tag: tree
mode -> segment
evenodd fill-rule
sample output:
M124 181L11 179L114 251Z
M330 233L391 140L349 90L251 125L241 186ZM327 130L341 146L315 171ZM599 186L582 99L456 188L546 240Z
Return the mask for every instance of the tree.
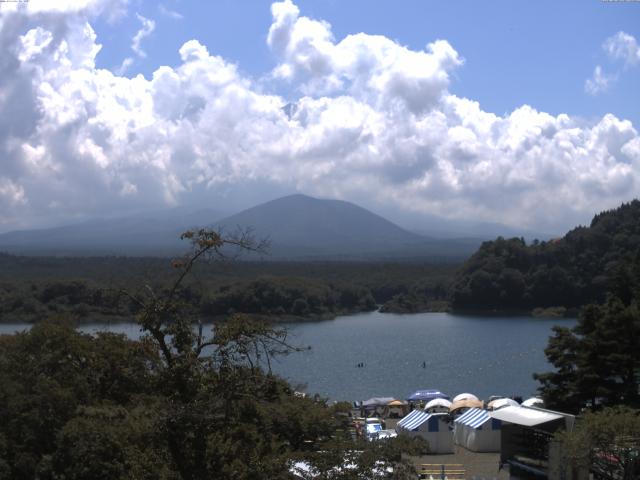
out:
M4 468L11 473L0 478L18 479L49 478L43 472L50 472L50 459L60 447L60 434L85 406L100 404L117 404L127 407L152 394L155 384L153 372L157 357L145 343L126 339L123 335L102 334L95 337L77 332L69 318L53 318L33 326L31 330L14 335L0 336L0 458L0 473Z
M232 479L290 479L293 459L303 459L328 479L367 478L401 478L400 473L412 470L400 459L402 450L413 451L400 440L377 444L351 440L344 406L328 406L325 400L297 397L288 383L271 372L272 358L300 350L288 343L286 329L278 328L235 314L206 334L202 323L193 323L195 313L189 301L195 292L187 291L183 281L199 261L209 258L227 258L231 248L262 249L248 234L224 237L221 233L203 230L183 234L193 245L189 254L173 263L177 273L175 281L163 289L144 287L138 292L123 292L126 299L136 305L139 323L145 334L138 342L113 334L88 335L77 332L69 319L56 319L36 324L30 331L11 336L0 336L0 457L0 476L21 480L36 478L44 480L111 478L157 478L169 480Z
M575 412L588 405L592 408L622 404L640 408L640 299L638 295L638 271L640 264L637 255L635 261L631 261L617 274L617 278L627 278L628 282L617 282L603 305L588 305L583 311L576 326L571 329L555 327L545 352L550 363L557 369L553 372L533 375L541 383L540 392L550 406Z
M632 480L640 477L640 411L624 408L608 408L596 413L590 412L581 417L574 431L558 433L558 437L562 446L563 455L571 467L578 469L582 468L593 473L596 479L609 480Z

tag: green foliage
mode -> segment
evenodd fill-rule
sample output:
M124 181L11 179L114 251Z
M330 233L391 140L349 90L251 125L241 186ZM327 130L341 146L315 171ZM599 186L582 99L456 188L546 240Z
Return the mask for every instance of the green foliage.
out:
M376 304L388 303L384 311L420 311L432 309L432 301L446 301L448 287L457 265L401 262L233 262L222 262L194 264L193 274L182 281L178 296L203 318L224 318L231 312L242 312L275 320L297 318L320 319L338 315L372 310ZM35 322L54 314L69 314L78 322L131 320L139 311L139 305L120 294L122 290L143 295L140 285L148 285L160 294L172 280L175 271L166 259L111 257L82 258L20 257L0 253L0 322Z
M640 477L640 411L621 407L617 408L608 408L596 413L589 412L581 417L575 429L571 432L561 432L557 436L562 446L563 455L569 465L575 469L583 469L592 473L596 479L617 480L632 480Z
M58 435L57 447L48 467L52 478L62 478L66 480L115 479L162 479L177 478L168 467L168 453L162 442L157 429L159 422L157 405L151 403L147 405L142 403L133 407L111 406L83 407L78 410L72 419L67 422ZM39 476L45 476L46 469L40 469Z
M226 287L208 299L204 299L201 310L206 315L216 316L236 312L267 315L288 315L304 317L325 317L375 309L375 302L369 290L361 286L328 284L319 281L300 278L262 278L251 282L237 284L231 287Z
M576 326L571 329L556 327L545 352L549 361L555 368L554 372L533 375L541 383L540 392L550 406L560 409L577 412L586 405L593 407L622 404L640 408L640 255L619 268L614 277L625 281L613 281L614 288L603 305L592 304L585 307Z
M102 403L127 404L132 399L150 393L153 385L150 367L157 361L157 356L143 343L130 341L121 335L105 334L94 337L78 333L69 321L59 319L35 325L29 332L0 337L0 381L3 386L0 396L0 438L6 439L2 460L11 469L11 479L31 479L43 460L56 452L59 440L58 436L67 423L73 419L81 406Z
M443 278L433 277L424 279L410 286L407 290L395 295L380 308L380 312L391 313L416 313L428 311L446 311L449 305L447 300L448 296L449 278Z
M640 248L640 200L635 200L614 210L603 212L595 216L589 227L578 227L566 234L563 238L546 242L535 242L527 246L523 239L501 239L483 243L479 250L464 264L457 274L451 289L451 301L454 309L487 310L526 309L559 306L575 308L594 302L602 302L605 298L605 291L612 286L616 271L629 255L635 254Z
M324 401L297 397L287 383L271 373L271 359L300 350L288 343L286 330L236 314L207 333L202 325L194 329L194 300L184 283L198 261L210 255L221 256L228 246L244 249L258 248L248 236L224 237L215 232L203 230L183 235L192 242L192 252L172 264L177 276L173 283L157 288L150 284L135 292L122 291L135 310L144 335L140 341L131 341L120 335L101 333L94 336L77 332L68 317L39 322L30 331L0 338L0 472L0 478L58 480L113 479L289 479L293 459L300 458L327 475L320 478L368 478L375 471L375 478L404 478L397 474L413 470L399 460L404 447L401 440L375 445L351 440L345 405L328 406ZM298 309L320 309L317 297L329 294L338 305L356 305L363 299L360 288L331 289L315 284L313 296L303 288L291 296ZM47 288L43 298L86 298L87 290L82 284L73 283ZM274 294L269 285L259 291ZM290 290L284 287L280 295L290 295ZM381 469L379 465L394 466L394 470ZM343 469L345 460L352 466Z

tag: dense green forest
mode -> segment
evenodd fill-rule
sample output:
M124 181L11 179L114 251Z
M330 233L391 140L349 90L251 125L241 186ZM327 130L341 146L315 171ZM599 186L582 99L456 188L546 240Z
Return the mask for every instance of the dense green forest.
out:
M610 287L614 272L640 249L640 201L635 200L616 209L596 214L589 227L578 227L570 231L562 238L546 242L535 241L528 246L523 239L514 238L510 239L499 238L494 241L483 243L480 249L459 269L451 288L451 303L454 310L529 310L537 308L560 307L575 309L592 302L603 302L606 292Z
M215 261L195 266L192 277L186 279L181 290L182 298L198 311L202 318L215 318L236 312L266 316L272 319L312 319L331 318L337 315L371 310L384 304L384 311L407 312L406 303L398 300L408 296L417 300L423 306L429 298L429 307L446 308L447 291L457 265L445 263L375 262L295 262ZM175 272L167 258L107 257L29 257L0 254L0 322L33 322L53 314L70 314L80 321L107 321L130 320L137 311L137 306L121 294L121 289L161 288Z

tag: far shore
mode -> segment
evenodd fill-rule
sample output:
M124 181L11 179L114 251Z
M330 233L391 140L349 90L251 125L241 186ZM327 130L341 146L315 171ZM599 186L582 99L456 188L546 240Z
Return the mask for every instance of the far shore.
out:
M459 316L484 317L528 317L544 319L576 319L580 313L578 309L568 309L564 307L537 308L532 310L512 309L480 310L467 309L463 310L441 309L424 309L417 311L391 311L382 309L379 304L377 310L362 310L301 316L286 314L268 315L236 312L240 314L246 315L255 320L279 324L330 321L342 316L348 316L368 313L373 311L377 311L383 314L396 315L412 315L428 313L447 313ZM134 316L124 316L97 314L92 314L80 317L69 313L70 318L79 326L94 324L127 324L138 322ZM212 324L221 323L227 320L231 314L225 315L203 316L193 321L194 326L200 322L204 324ZM0 318L0 325L24 324L31 325L37 323L41 320L18 318Z

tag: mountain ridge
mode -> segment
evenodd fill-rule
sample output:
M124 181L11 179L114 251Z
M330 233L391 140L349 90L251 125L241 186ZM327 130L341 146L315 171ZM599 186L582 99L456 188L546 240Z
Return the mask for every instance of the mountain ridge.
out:
M171 256L181 253L187 246L178 238L185 229L209 226L220 228L229 233L237 228L251 228L257 238L267 237L272 241L268 259L391 259L424 257L467 258L480 243L481 239L439 239L427 237L404 229L381 216L353 203L335 199L321 199L301 194L295 194L274 199L225 217L211 213L206 214L179 215L169 220L148 215L143 215L100 221L96 220L46 229L14 231L0 235L0 251L11 253L66 256L115 255Z

